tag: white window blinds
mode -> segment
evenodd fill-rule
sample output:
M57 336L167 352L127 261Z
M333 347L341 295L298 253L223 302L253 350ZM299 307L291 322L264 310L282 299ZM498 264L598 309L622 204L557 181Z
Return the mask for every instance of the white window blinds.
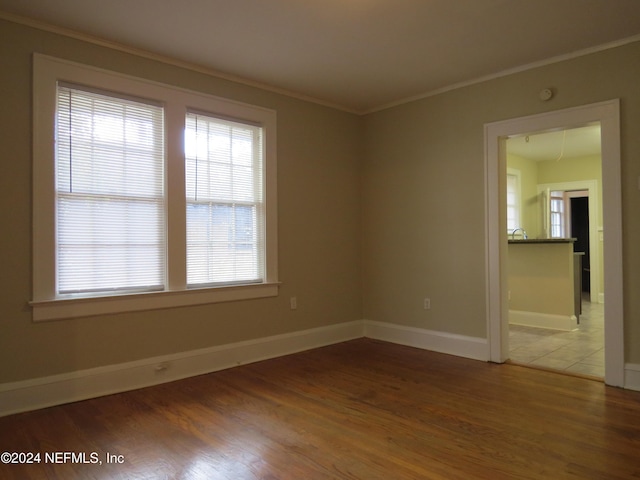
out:
M62 84L58 86L56 135L57 271L57 293L62 294L156 290L164 288L165 278L164 151L163 107L140 100L120 97Z
M264 239L263 164L263 129L254 125L221 119L197 113L188 113L186 120L185 143L185 162L187 217L187 285L192 286L257 282L263 282L265 268Z

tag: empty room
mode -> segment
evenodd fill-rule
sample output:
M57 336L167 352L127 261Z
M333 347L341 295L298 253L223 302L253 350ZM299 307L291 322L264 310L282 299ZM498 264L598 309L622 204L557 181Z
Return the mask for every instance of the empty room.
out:
M640 3L634 0L460 0L190 1L0 0L0 272L0 478L12 479L314 479L635 478L640 476L640 215Z

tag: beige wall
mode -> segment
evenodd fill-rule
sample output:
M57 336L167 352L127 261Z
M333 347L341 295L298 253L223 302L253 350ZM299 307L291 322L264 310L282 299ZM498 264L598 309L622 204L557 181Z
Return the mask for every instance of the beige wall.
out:
M2 103L0 110L0 230L0 383L118 363L343 322L361 319L360 222L360 167L362 152L362 118L353 115L120 52L0 20L0 88ZM280 296L274 298L32 324L30 309L27 304L31 297L31 56L34 51L278 110L278 187ZM289 310L289 297L296 295L299 309Z
M640 173L640 144L637 133L640 123L640 61L640 42L468 86L371 114L366 119L366 163L363 169L363 226L364 318L478 337L486 337L486 302L484 172L484 127L487 123L620 98L621 110L623 253L625 356L627 362L640 362L640 282L640 217L637 213L640 197L637 184ZM557 94L548 102L539 101L537 94L544 87L552 87ZM422 310L421 297L430 296L432 310Z
M640 42L447 92L360 117L143 58L0 20L0 87L2 102L0 113L0 226L0 266L0 383L14 381L228 343L363 318L477 337L486 336L484 127L485 123L612 99L621 98L623 236L626 361L640 363L640 270L640 218L637 214L640 147L637 131L640 126ZM278 111L279 253L281 292L277 298L33 324L27 303L31 296L31 54L35 51L261 106ZM549 85L558 92L550 102L540 102L536 93ZM289 310L289 296L298 296L298 311ZM423 297L431 297L432 310L423 310Z

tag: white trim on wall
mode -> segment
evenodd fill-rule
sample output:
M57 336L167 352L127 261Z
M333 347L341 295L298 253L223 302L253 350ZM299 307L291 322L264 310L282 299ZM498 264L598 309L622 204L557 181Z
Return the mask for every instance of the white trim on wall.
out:
M627 363L625 366L625 383L624 381L625 388L637 391L640 391L640 364L635 364Z
M33 299L30 303L34 321L62 319L112 313L176 307L226 301L272 297L278 294L277 159L277 111L232 100L45 55L33 53L33 242L32 255ZM163 247L166 258L166 272L159 291L121 295L111 295L102 291L102 296L63 295L57 291L56 234L55 131L57 88L60 81L68 82L147 100L163 105L165 145L164 172L166 186L162 196L166 207L162 213L165 224L166 238ZM264 250L264 273L258 283L193 288L187 283L186 260L186 207L183 138L186 114L192 109L221 118L230 118L261 127L264 135L264 169L262 175L264 231L260 249Z
M190 351L90 369L15 382L0 384L0 416L23 412L156 385L259 361L364 337L380 340L473 359L486 361L487 341L483 338L478 338L403 326L395 324L359 320L296 332Z
M247 341L155 357L124 363L16 382L0 384L0 416L12 414L122 392L173 381L298 352L362 337L363 331L362 320Z
M377 321L360 320L246 341L124 363L15 382L0 384L0 416L8 415L156 385L294 353L364 337L481 361L488 361L489 344L487 339L424 329ZM640 365L626 364L625 369L625 387L640 391Z
M487 361L487 340L483 338L472 337L444 332L411 327L388 323L366 320L364 324L364 336L375 339L423 349L436 352L449 354L476 360Z
M516 325L566 331L574 331L578 326L578 318L574 315L561 315L527 311L509 310L509 324Z
M489 358L495 362L504 362L508 357L508 352L507 257L506 219L503 205L506 177L506 139L510 136L600 122L602 141L602 180L604 229L607 235L607 240L604 246L604 283L607 302L605 308L605 382L610 385L625 386L624 352L623 275L622 248L621 179L620 144L620 101L616 99L608 101L530 116L485 124L485 232L487 240L486 259L487 285L487 322Z

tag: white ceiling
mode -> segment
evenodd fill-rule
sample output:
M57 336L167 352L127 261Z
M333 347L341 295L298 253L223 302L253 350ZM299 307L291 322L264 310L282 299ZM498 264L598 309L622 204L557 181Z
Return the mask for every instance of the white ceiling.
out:
M100 0L0 0L0 10L199 65L220 73L356 112L367 112L417 97L552 59L627 40L640 34L640 0Z
M507 144L507 152L530 160L541 161L559 161L563 159L577 158L601 154L601 135L600 124L576 128L530 134L508 139Z

